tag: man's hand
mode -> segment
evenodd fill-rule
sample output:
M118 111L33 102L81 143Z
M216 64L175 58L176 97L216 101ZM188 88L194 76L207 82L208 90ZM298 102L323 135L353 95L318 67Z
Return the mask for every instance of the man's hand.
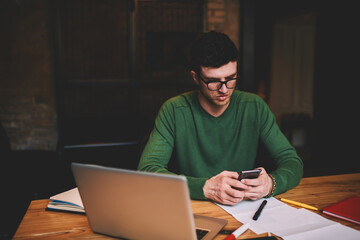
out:
M245 194L250 188L254 188L249 186L237 180L240 175L236 172L224 171L219 174L207 180L203 188L203 190L205 197L214 201L218 202L222 204L233 205L243 200L245 196ZM247 194L253 195L252 191Z
M258 178L254 179L242 179L241 182L245 185L248 187L244 190L244 198L249 198L247 199L255 200L266 196L271 192L272 188L272 180L263 167L258 168L262 170Z

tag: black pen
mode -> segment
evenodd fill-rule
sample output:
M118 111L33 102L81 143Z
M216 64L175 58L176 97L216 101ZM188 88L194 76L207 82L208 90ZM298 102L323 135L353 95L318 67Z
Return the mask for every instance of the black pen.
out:
M267 202L267 200L264 200L261 204L259 208L255 213L253 217L253 221L254 220L256 221L260 215Z

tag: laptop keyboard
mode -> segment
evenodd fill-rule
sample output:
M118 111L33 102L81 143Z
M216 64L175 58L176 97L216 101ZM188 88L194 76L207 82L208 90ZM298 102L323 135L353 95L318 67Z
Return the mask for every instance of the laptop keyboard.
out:
M198 239L199 240L203 239L205 235L209 232L208 230L198 229L196 229L197 240Z

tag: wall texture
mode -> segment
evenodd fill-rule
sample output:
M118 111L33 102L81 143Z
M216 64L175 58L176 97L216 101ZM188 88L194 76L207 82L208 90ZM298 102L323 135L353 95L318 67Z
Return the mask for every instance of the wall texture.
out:
M57 137L55 100L53 84L53 73L52 52L50 40L49 27L48 2L44 0L18 1L5 0L0 2L0 25L1 29L0 48L0 122L5 129L10 141L12 150L39 149L52 150L56 148Z
M229 37L233 40L237 47L239 47L240 23L240 1L236 0L208 0L205 7L206 9L204 16L204 20L205 30L212 30L212 29L226 33Z

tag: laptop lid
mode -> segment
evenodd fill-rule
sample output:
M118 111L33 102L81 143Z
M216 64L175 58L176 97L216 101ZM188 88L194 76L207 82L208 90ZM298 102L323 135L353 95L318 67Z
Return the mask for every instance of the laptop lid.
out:
M227 220L196 215L194 219L192 212L191 204L186 180L185 176L143 172L85 164L76 163L72 163L72 170L85 210L91 229L95 232L117 237L129 239L185 239L196 240L195 220L200 228L209 232L202 239L204 240L213 239L227 222Z

